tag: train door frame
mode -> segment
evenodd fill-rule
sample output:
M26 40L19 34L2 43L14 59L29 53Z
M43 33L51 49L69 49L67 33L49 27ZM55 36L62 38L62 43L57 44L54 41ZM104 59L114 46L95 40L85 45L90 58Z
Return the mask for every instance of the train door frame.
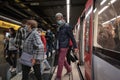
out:
M80 51L79 50L80 57L80 65L83 65L84 63L84 31L85 31L83 26L84 24L84 19L85 15L83 10L83 13L80 18L80 33L79 31L80 37L79 36L80 40L79 38L80 42L79 40L80 45L80 49L79 47Z
M85 14L85 24L84 29L85 27L85 34L84 32L85 38L84 37L85 42L84 45L85 43L85 55L84 53L85 57L85 76L87 77L84 77L88 80L92 80L93 79L92 75L93 77L92 64L92 50L93 44L92 46L93 38L92 40L93 36L93 30L92 32L93 28L92 21L93 23L92 18L93 4L93 0L88 0L87 5L86 3Z

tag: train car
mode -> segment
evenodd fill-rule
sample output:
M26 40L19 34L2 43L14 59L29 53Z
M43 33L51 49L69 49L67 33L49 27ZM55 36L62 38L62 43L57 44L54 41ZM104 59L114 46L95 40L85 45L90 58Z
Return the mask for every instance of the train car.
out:
M79 38L80 41L79 42L80 47L78 48L80 49L79 53L80 59L81 57L80 62L84 62L85 74L82 75L85 75L85 80L120 80L120 33L120 11L120 0L88 0L86 4L85 9L79 19L80 23L76 25L80 25L80 28L75 30L81 31L78 33L80 37Z

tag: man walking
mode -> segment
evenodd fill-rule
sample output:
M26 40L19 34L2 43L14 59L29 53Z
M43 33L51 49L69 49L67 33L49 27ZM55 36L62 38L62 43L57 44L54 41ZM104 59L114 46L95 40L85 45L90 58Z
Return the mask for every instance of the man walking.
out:
M56 22L57 20L58 27L57 32L58 30L57 35L57 48L59 51L58 67L57 73L56 80L61 80L61 76L63 68L64 65L65 67L67 70L67 71L66 75L70 73L71 73L72 70L68 63L65 59L69 45L69 43L70 39L71 39L73 43L73 47L76 53L77 51L77 49L76 42L73 35L72 30L69 25L69 24L66 23L63 17L62 13L57 13L55 17L56 17Z

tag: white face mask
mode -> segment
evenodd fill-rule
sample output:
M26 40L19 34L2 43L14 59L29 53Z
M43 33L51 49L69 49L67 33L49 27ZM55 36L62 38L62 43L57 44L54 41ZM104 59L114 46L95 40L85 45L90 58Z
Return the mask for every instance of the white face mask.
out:
M50 32L50 30L47 31Z

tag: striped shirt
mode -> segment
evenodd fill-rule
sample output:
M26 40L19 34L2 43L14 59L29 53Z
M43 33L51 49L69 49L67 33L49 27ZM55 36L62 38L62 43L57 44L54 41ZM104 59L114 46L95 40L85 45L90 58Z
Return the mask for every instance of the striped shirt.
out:
M23 49L23 46L24 40L26 36L26 30L22 27L20 28L19 29L17 32L15 39L15 43L17 47Z

